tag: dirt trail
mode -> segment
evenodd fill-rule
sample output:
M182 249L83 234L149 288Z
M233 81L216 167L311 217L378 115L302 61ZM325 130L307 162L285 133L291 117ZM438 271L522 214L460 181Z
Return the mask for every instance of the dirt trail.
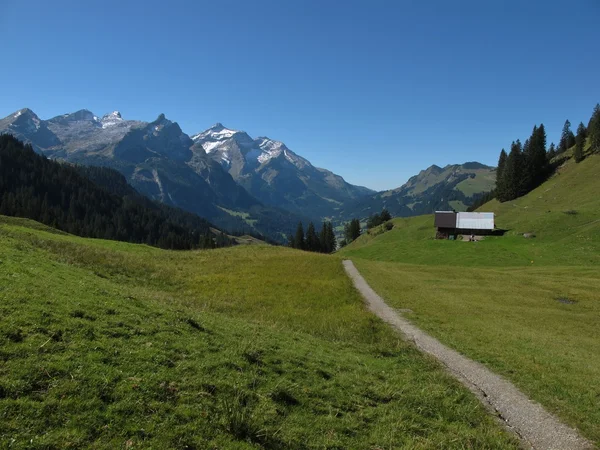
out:
M524 445L536 449L576 450L596 448L593 444L585 439L575 430L567 426L537 403L531 400L511 383L478 363L445 346L412 324L387 305L371 288L360 274L351 261L347 260L343 262L346 271L365 300L371 311L405 335L406 339L413 342L418 348L439 360L448 370L454 376L477 396L488 410L499 417L507 427L519 437Z

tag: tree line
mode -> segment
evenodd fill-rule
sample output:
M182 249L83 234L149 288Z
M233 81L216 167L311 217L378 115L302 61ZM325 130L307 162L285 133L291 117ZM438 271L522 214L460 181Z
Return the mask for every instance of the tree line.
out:
M547 152L546 147L546 132L543 124L534 126L531 136L522 144L518 139L512 142L509 154L503 148L499 157L496 176L496 189L485 196L494 195L501 202L512 200L526 194L544 182L553 171L555 167L555 158L574 146L573 158L577 162L583 161L585 155L584 150L589 137L591 152L600 152L600 105L597 104L587 127L583 123L579 123L576 136L571 130L571 124L568 119L564 124L559 143L557 147L552 143ZM480 198L477 203L484 199Z
M376 213L370 216L367 220L366 227L370 229L380 225L392 219L390 212L385 208L383 208L380 214Z
M168 249L184 249L207 248L232 245L233 241L222 232L215 236L212 232L210 223L194 214L153 201L141 195L130 186L122 175L114 170L106 168L73 166L50 160L36 153L30 145L25 145L11 135L0 135L0 214L28 218L75 235L147 244Z
M317 234L314 224L310 221L305 234L302 222L299 222L295 234L288 237L288 246L292 248L308 251L322 253L333 253L337 248L337 241L333 229L332 223L325 221Z

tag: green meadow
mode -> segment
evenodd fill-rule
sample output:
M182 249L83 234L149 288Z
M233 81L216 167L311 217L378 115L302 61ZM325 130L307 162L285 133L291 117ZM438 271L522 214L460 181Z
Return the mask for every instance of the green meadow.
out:
M504 236L487 237L479 242L434 240L433 216L394 219L394 228L388 232L378 229L364 235L340 252L342 257L352 259L367 281L392 307L409 310L405 316L443 342L501 374L596 443L600 443L600 303L600 156L594 154L578 164L569 159L546 183L522 198L500 204L495 200L481 207L480 211L496 212L496 226L507 231ZM536 237L524 238L526 232Z
M139 245L74 237L30 221L0 216L0 447L21 449L106 448L194 449L219 448L331 448L517 448L517 442L487 413L474 396L454 380L435 362L419 353L368 312L344 273L339 258L261 245L188 252L166 251Z

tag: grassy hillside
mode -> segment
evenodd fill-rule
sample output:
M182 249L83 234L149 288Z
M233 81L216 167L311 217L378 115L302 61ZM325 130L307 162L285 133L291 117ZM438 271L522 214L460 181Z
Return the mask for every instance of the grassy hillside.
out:
M433 215L394 219L395 228L391 231L377 236L367 234L341 251L344 256L390 261L441 265L480 266L520 266L532 264L539 265L600 265L600 193L600 156L592 156L577 165L571 160L567 161L551 179L524 197L500 204L496 201L489 202L478 210L496 212L496 227L508 230L504 237L491 237L474 245L460 245L456 242L434 240ZM523 239L523 233L533 233L537 236L532 239Z
M486 204L479 210L496 212L496 226L509 230L504 237L489 237L480 242L434 241L433 216L394 220L394 230L381 234L365 235L340 252L343 257L351 258L369 282L392 306L411 310L407 317L446 343L509 378L535 399L542 403L596 442L600 444L600 412L598 408L600 369L600 302L597 294L600 290L600 190L600 156L591 156L579 164L569 161L547 182L523 198L501 204L495 201ZM523 238L525 232L536 234L535 238Z
M0 447L5 448L391 448L509 448L517 445L487 414L472 395L451 379L437 364L398 339L394 333L368 313L346 277L337 258L266 246L248 246L209 251L177 252L117 242L77 238L27 220L0 217Z

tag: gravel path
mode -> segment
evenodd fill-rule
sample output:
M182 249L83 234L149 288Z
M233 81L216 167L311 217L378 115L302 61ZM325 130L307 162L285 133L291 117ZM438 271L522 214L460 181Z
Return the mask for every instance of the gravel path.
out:
M433 356L446 366L449 372L476 395L488 410L499 417L507 427L519 437L524 445L536 449L548 450L553 449L561 450L594 449L594 445L579 435L577 431L564 424L537 403L531 400L511 383L474 361L445 346L412 324L387 305L371 288L360 274L351 261L345 260L343 264L347 273L353 281L354 285L363 296L370 310L386 322L405 335L406 339L413 342L420 350Z

